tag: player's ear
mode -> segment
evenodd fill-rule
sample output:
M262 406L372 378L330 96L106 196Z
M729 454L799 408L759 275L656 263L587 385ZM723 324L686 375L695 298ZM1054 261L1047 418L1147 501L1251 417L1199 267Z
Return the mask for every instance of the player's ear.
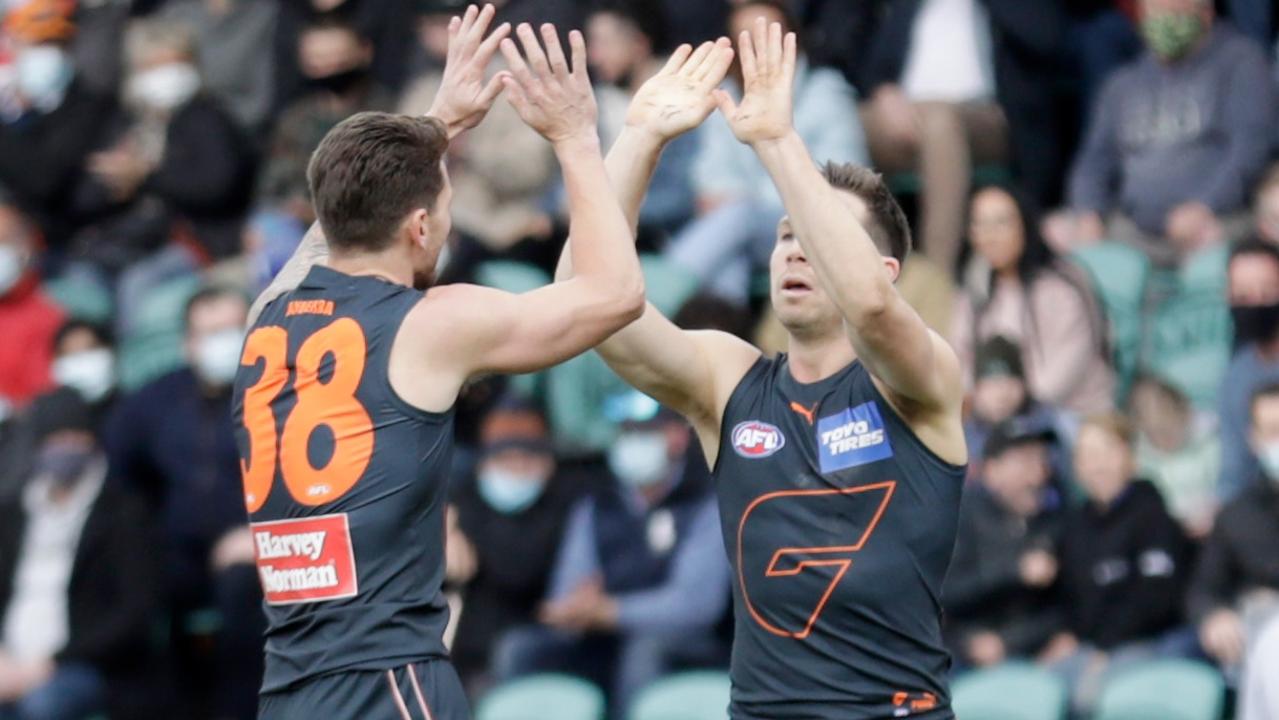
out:
M413 243L420 249L424 250L428 248L430 237L429 221L430 217L429 212L424 208L419 208L412 211L406 224Z
M890 256L883 256L882 261L886 271L889 275L891 282L896 283L900 278L902 266L901 261L894 257Z

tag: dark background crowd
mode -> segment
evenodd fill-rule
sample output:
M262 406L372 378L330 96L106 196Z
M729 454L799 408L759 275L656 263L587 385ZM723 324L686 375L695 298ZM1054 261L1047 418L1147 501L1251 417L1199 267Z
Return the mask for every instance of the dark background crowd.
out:
M795 125L817 159L863 163L883 172L914 218L918 251L905 265L899 290L959 351L970 388L966 425L971 460L956 552L944 595L945 633L960 672L1022 659L1065 677L1074 709L1084 717L1113 673L1155 658L1190 657L1219 667L1247 720L1279 720L1279 171L1279 8L1265 0L499 0L498 21L547 21L586 32L605 145L621 130L629 97L675 46L741 30L761 14L800 32ZM249 300L274 276L314 220L304 172L311 152L334 124L362 109L425 113L439 84L455 0L0 0L0 719L253 718L261 667L263 616L228 409ZM620 710L648 683L678 668L727 666L730 582L708 470L685 422L624 385L591 353L538 375L483 380L459 401L459 443L448 522L448 582L457 612L449 635L454 659L472 695L522 674L556 669L590 677ZM761 279L782 206L764 170L718 116L667 149L642 212L639 239L652 302L687 328L720 328L783 352ZM551 149L502 104L450 149L455 223L441 277L521 291L547 282L567 228Z

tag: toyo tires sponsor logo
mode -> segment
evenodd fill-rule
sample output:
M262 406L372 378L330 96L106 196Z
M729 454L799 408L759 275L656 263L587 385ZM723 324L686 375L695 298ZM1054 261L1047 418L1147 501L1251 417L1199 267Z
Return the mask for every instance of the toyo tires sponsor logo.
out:
M327 601L355 596L358 592L358 584L347 515L339 514L300 519L251 524L258 570L267 603L274 605Z
M762 421L752 420L739 423L733 430L731 436L733 447L737 454L748 459L760 459L768 457L779 451L785 444L785 437L778 427Z

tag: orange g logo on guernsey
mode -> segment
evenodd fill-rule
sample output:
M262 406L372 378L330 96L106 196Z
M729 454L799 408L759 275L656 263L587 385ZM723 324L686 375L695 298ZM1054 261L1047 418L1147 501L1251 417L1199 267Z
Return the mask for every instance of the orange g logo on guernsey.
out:
M895 492L896 481L886 481L857 487L807 490L786 490L769 493L756 498L741 515L737 536L737 558L738 580L746 608L757 625L773 635L801 640L809 637L835 591L854 563L852 556L863 548L873 535ZM750 533L753 518L758 525L762 513L777 513L785 523L792 503L823 503L835 520L849 531L849 542L842 544L777 546L772 533ZM808 578L811 598L797 605L795 599L806 590L781 583L797 583ZM750 557L769 557L764 567L747 565L747 547ZM833 568L823 586L819 576L823 568ZM836 508L833 503L857 503L851 507ZM815 527L806 527L796 532L811 534Z
M252 523L250 527L254 540L255 556L265 598L270 605L283 605L334 600L352 597L358 594L358 582L347 514L343 513L292 520Z

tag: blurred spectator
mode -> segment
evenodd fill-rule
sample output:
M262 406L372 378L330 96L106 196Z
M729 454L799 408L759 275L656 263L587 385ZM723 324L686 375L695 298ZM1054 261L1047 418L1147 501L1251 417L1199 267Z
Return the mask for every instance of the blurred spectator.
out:
M126 112L114 120L107 149L93 154L88 165L92 181L80 191L81 210L103 217L79 239L77 252L114 273L148 255L152 263L132 268L133 278L122 281L120 314L127 316L138 311L134 304L147 287L175 273L191 271L200 256L223 258L240 251L240 227L247 202L252 160L245 137L230 116L204 91L190 27L162 19L134 20L125 39L128 68L124 92ZM173 237L188 240L184 247L164 247Z
M94 422L95 432L101 431L116 397L116 384L117 380L113 337L107 327L84 320L69 319L59 327L53 339L53 361L51 369L53 381L58 385L76 390L89 406Z
M456 517L447 540L449 581L461 585L463 605L457 633L451 649L452 658L470 694L474 697L486 682L491 653L496 640L510 627L534 623L537 606L546 596L555 555L560 543L569 506L578 492L558 470L545 419L534 406L512 398L499 403L481 422L480 460L475 477L464 482L454 495Z
M886 171L918 170L923 184L920 240L925 253L947 272L954 272L963 230L964 204L974 166L1005 161L1011 155L1021 183L1039 204L1054 198L1063 161L1059 114L1055 110L1054 64L1066 25L1059 0L892 0L876 37L866 70L866 87L871 94L864 118L875 164Z
M0 339L0 399L20 408L37 394L50 386L50 367L52 360L52 339L63 319L63 312L44 295L35 266L39 242L36 228L15 207L0 200Z
M1093 105L1097 94L1114 71L1137 57L1144 49L1132 17L1133 0L1068 0L1067 7L1071 21L1069 40L1074 61L1079 75L1080 95L1079 112L1086 113Z
M1261 387L1252 397L1250 442L1262 463L1258 480L1224 506L1202 551L1188 597L1189 617L1198 627L1201 644L1208 653L1225 667L1237 666L1244 658L1246 650L1268 620L1279 619L1279 507L1279 383Z
M1082 424L1075 449L1076 474L1088 500L1067 512L1060 556L1061 587L1068 618L1068 631L1054 639L1047 655L1075 690L1075 706L1081 710L1090 708L1097 698L1104 675L1178 647L1172 631L1181 620L1189 547L1179 525L1167 512L1157 490L1148 481L1134 479L1133 432L1125 417L1113 414L1090 417Z
M1050 488L1049 444L1052 434L1015 419L997 426L984 448L980 485L965 490L955 551L943 595L948 621L948 641L962 663L980 667L996 665L1008 659L1034 657L1064 625L1064 609L1059 603L1055 589L1058 571L1056 555L1061 523L1061 498Z
M78 77L91 92L100 96L114 96L120 86L123 73L123 44L131 12L136 14L143 9L144 0L87 0L67 3L75 6L76 36L70 49L73 55Z
M89 90L80 81L70 55L70 45L76 30L71 18L76 3L63 0L29 0L13 9L5 19L4 31L13 45L18 108L13 116L0 117L0 185L43 230L48 243L60 248L73 230L75 221L71 199L89 154L101 138L103 118L111 114L114 102Z
M848 82L864 92L861 75L874 44L875 35L888 0L862 0L858 2L847 2L843 0L791 0L791 5L811 60L815 65L829 66L841 71Z
M997 336L983 342L977 349L974 368L975 380L970 396L970 410L964 422L965 439L971 456L983 458L985 445L992 430L1001 424L1015 419L1021 427L1031 428L1040 432L1050 432L1061 437L1065 428L1057 410L1033 399L1029 392L1018 346L1007 338ZM1059 446L1054 445L1048 449L1052 478L1060 484L1065 483L1071 476L1068 457ZM970 477L980 469L977 463L970 464Z
M354 25L332 16L313 21L302 29L297 52L304 84L299 97L288 105L280 116L271 140L266 161L258 181L259 199L302 215L294 206L309 202L306 170L312 153L329 130L350 115L367 110L390 111L394 106L394 98L391 92L380 85L371 73L373 47Z
M1237 246L1232 252L1229 264L1229 296L1238 347L1224 376L1219 398L1219 416L1221 427L1222 461L1219 489L1224 498L1229 498L1254 481L1257 465L1248 444L1249 407L1253 391L1264 385L1279 381L1279 246L1260 242L1248 242Z
M1083 273L1055 256L1038 234L1038 223L1025 204L1004 188L988 187L975 194L971 203L969 236L975 253L991 271L969 282L964 295L956 307L952 340L971 379L974 347L981 341L1001 335L1020 345L1030 393L1037 400L1085 415L1111 409L1116 380L1107 360L1106 326Z
M664 60L655 54L664 44L664 19L659 0L599 0L586 20L586 36L589 63L599 102L600 132L605 145L610 146L622 130L632 97L644 83L661 69ZM640 211L640 233L656 230L664 234L676 231L692 217L695 209L691 172L698 147L698 133L692 132L675 139L662 154Z
M214 677L218 710L228 717L249 718L255 715L263 662L261 638L264 622L260 610L261 596L243 502L239 458L229 421L231 386L238 366L249 302L240 292L217 287L200 291L187 303L185 349L188 366L163 376L123 399L109 423L108 440L112 476L139 489L151 502L162 533L169 594L179 633L185 633L185 621L199 610L219 609L222 623L215 640L219 658ZM198 703L200 689L185 688L183 695ZM189 681L208 681L188 674Z
M274 98L275 60L272 46L280 8L276 2L256 2L252 0L171 0L164 5L161 16L184 24L194 29L202 77L209 94L218 100L245 130L257 135L265 129Z
M245 228L244 247L247 262L250 294L255 296L266 288L291 257L304 237L310 222L314 222L312 206L303 199L285 209L269 209L259 210L249 217Z
M501 100L494 105L482 124L452 142L449 152L449 170L455 196L451 210L458 241L451 250L441 282L469 279L476 264L493 257L528 260L543 266L552 266L559 247L549 241L553 231L553 220L542 204L557 173L553 153L548 143L521 121L510 104ZM418 20L418 35L424 53L435 62L413 80L400 102L399 111L410 114L426 114L439 88L447 45L447 25L454 11L441 2L423 3Z
M667 253L673 261L696 274L714 293L745 306L753 271L764 267L776 241L776 227L785 211L773 183L750 149L736 140L722 115L713 113L700 131L701 147L694 164L693 181L700 216L673 239ZM795 75L794 126L818 163L833 162L869 163L852 88L835 69L813 67L801 51ZM761 16L788 29L794 28L785 3L777 0L753 0L735 5L730 12L728 34L735 39ZM735 79L727 84L730 94L740 95L740 82ZM740 78L740 68L735 64L729 77Z
M146 675L153 614L157 610L155 558L145 510L117 486L105 483L106 459L94 435L91 411L75 391L60 388L35 400L31 415L38 457L21 499L0 504L0 687L0 718L19 720L43 718L82 718L108 709L109 700L115 699L111 717L153 717L128 706L155 694Z
M1247 228L1246 206L1249 189L1262 171L1271 146L1276 118L1273 82L1262 50L1222 23L1214 25L1212 0L1141 0L1141 31L1150 52L1114 75L1097 100L1090 129L1070 177L1070 203L1078 214L1074 232L1077 242L1093 242L1104 237L1133 245L1145 251L1157 264L1169 265L1201 248L1242 234Z
M1136 381L1130 395L1131 416L1137 431L1136 452L1138 475L1151 481L1159 491L1169 511L1181 524L1190 537L1200 540L1210 532L1218 505L1217 484L1220 472L1221 448L1217 434L1198 421L1188 398L1171 383L1153 376L1147 376Z
M687 43L696 45L709 40L713 40L722 35L725 26L730 2L689 2L685 0L662 0L666 22L667 37L665 47L657 47L658 52L663 53L671 51L680 44Z
M697 455L687 423L646 397L636 394L621 434L609 450L608 461L616 482L574 505L555 565L549 597L537 615L542 625L512 630L499 645L495 671L501 680L548 669L568 670L595 679L610 689L616 716L621 718L638 689L685 663L719 662L727 658L713 630L728 606L730 569L724 556L717 509L704 463L692 461Z
M311 92L316 73L309 67L303 47L310 26L330 24L351 27L366 43L367 58L364 65L372 82L392 93L400 89L407 76L412 45L412 8L420 1L439 3L446 1L459 16L466 6L453 0L277 0L279 11L274 45L275 61L275 107L277 111Z
M1257 238L1275 245L1279 245L1279 164L1270 168L1259 184L1255 193L1253 213L1254 221L1254 232Z

